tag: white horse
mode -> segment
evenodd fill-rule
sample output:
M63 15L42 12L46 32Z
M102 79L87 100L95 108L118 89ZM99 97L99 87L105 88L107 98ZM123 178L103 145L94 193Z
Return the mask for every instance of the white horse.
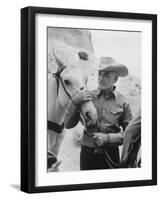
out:
M64 132L63 123L64 119L65 111L70 99L71 99L74 94L80 90L82 90L86 89L87 77L83 64L84 62L88 62L87 59L88 59L88 55L84 54L86 56L84 57L83 58L81 53L77 54L79 55L79 59L84 59L80 62L78 62L78 64L66 66L66 64L61 61L58 55L55 51L54 53L55 59L58 66L59 66L58 69L57 73L52 74L48 79L48 151L53 153L56 157L58 155L59 149L61 144L64 137ZM91 100L82 105L81 110L84 119L90 118L92 124L96 123L97 113L96 115L96 110Z

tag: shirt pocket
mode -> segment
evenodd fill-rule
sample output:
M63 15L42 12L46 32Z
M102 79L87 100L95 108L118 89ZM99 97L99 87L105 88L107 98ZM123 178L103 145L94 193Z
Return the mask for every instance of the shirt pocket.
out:
M114 125L118 125L118 122L123 113L124 110L122 105L115 105L114 104L110 105L111 120Z
M123 109L120 105L120 107L116 107L112 106L111 108L110 106L110 112L115 115L121 113L123 113Z

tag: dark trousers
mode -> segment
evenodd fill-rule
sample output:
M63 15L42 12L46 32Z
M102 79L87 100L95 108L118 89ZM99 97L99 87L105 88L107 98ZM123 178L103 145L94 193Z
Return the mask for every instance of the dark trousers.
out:
M80 170L88 170L105 169L109 169L111 168L108 164L105 159L105 155L102 151L102 153L97 153L94 148L90 148L85 146L81 146L80 159ZM119 157L119 153L118 148L114 147L116 148L108 149L108 151L110 156L115 162L119 163L120 158Z

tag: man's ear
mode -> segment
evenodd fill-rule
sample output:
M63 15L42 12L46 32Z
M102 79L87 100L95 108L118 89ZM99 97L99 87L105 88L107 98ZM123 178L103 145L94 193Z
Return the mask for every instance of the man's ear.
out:
M115 74L115 84L118 80L118 74Z

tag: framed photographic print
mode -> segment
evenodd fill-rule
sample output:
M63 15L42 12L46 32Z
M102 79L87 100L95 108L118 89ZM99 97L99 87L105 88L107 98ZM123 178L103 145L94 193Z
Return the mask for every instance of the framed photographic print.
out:
M157 16L153 14L144 14L86 10L34 7L21 8L21 190L29 193L108 188L153 185L157 185Z

